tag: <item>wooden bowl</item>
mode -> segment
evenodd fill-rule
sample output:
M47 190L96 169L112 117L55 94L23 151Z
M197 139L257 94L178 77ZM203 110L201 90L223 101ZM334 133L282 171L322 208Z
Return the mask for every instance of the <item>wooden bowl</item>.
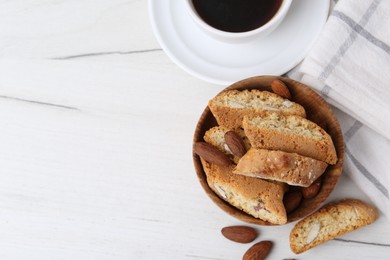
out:
M331 136L339 159L335 165L329 165L322 177L322 185L319 193L313 199L303 199L299 207L288 215L287 223L295 221L304 217L319 207L323 203L333 190L342 172L342 168L344 157L344 148L342 132L338 122L333 112L324 99L307 86L301 83L285 77L265 76L259 76L242 80L229 86L224 90L235 89L241 90L248 89L255 89L272 91L270 87L271 83L274 79L280 79L286 84L290 91L292 96L292 101L297 102L305 108L308 119L316 123L326 130ZM274 225L266 221L251 216L227 203L215 194L210 188L207 183L206 176L199 157L193 152L193 158L197 176L203 188L212 201L224 211L234 217L249 223L261 225ZM218 124L207 106L198 122L194 136L193 142L203 141L203 137L205 132L212 127Z

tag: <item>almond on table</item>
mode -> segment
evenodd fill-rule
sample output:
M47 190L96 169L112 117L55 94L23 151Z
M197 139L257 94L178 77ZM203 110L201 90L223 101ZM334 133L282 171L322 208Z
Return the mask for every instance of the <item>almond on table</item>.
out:
M222 228L221 232L224 237L235 242L242 243L249 243L256 239L257 235L257 233L255 229L251 227L247 226L230 226Z
M261 260L266 258L270 252L272 248L273 244L271 241L262 241L255 244L247 250L243 257L243 260Z

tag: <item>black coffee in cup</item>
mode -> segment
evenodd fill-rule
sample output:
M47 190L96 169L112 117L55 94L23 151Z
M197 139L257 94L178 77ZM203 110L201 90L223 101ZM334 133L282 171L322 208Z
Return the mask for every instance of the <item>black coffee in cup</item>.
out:
M283 0L192 0L194 8L202 19L211 26L217 29L228 32L244 32L256 29L267 23L277 12L280 7Z

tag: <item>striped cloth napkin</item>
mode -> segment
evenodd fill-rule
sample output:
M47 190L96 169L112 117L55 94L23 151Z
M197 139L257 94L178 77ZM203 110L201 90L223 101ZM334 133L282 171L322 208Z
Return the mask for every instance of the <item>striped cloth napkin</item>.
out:
M334 107L344 133L345 149L345 165L344 170L357 185L365 192L388 219L390 219L390 201L389 197L390 183L390 1L384 0L339 0L335 5L324 28L322 33L308 55L300 65L287 75L311 86L317 91Z

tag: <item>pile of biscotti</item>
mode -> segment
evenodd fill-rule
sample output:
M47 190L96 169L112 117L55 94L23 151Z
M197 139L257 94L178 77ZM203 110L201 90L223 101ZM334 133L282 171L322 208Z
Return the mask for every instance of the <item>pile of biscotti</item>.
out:
M218 196L237 208L255 217L269 222L273 224L285 224L287 220L287 214L293 210L299 205L297 198L320 178L329 164L335 164L337 160L336 152L331 138L328 133L315 123L306 119L306 110L299 104L291 101L289 90L282 81L278 80L272 83L274 92L255 90L228 90L221 93L209 101L208 105L218 124L205 132L204 141L196 143L194 147L195 152L200 156L209 186ZM300 189L294 189L294 198L290 199L285 195L292 185ZM281 86L285 88L280 92ZM278 83L278 88L273 87ZM295 205L290 205L292 200ZM317 194L309 194L313 197Z
M321 176L329 165L335 164L338 159L332 139L324 129L306 118L306 111L301 105L291 101L291 95L286 85L278 79L271 83L273 92L255 90L226 90L210 100L208 105L218 124L205 132L203 141L194 144L194 151L200 158L210 188L221 198L233 206L257 218L279 225L287 223L287 214L298 208L301 200L316 197L321 187ZM300 253L337 236L371 223L377 218L377 211L371 206L357 200L348 199L340 202L328 205L297 223L290 235L290 245L293 252Z

